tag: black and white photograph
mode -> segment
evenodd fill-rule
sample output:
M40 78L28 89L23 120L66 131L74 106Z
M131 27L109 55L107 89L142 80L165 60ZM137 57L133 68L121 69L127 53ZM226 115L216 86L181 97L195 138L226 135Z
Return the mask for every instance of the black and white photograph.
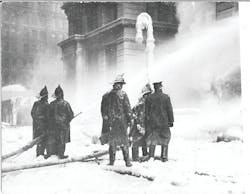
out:
M250 114L247 117L244 102L250 101L244 89L249 90L250 78L245 70L246 58L249 54L243 50L246 43L244 37L250 37L244 33L247 17L242 14L250 11L250 3L233 1L218 2L213 1L49 1L2 1L1 6L1 189L3 194L169 194L246 194L247 181L250 177L250 171L245 166L245 154L250 148L245 149L245 137Z

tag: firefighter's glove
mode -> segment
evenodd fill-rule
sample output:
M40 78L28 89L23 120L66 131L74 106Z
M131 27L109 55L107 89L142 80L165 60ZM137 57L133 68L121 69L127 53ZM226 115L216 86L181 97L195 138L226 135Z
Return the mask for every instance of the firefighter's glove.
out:
M169 123L169 127L173 127L173 123Z

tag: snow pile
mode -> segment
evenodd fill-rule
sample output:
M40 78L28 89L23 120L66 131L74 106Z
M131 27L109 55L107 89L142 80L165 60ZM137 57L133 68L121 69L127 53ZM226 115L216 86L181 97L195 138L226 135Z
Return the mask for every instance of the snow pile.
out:
M11 99L15 100L16 98L27 97L31 95L31 91L27 90L24 86L17 84L13 85L10 85L2 87L2 100L6 100Z
M2 87L2 92L26 92L27 90L24 86L17 84L13 84L15 85L10 85Z
M177 137L192 140L202 140L208 142L216 142L218 137L226 137L232 140L238 140L243 141L243 131L241 121L241 108L239 102L229 103L222 105L216 105L211 102L202 107L199 111L194 112L194 111L187 113L188 112L177 110L175 116L175 120L174 127L171 129L173 137Z
M13 125L29 125L31 124L31 120L30 111L32 107L33 103L36 99L31 96L34 96L32 92L24 87L24 86L18 84L5 86L2 89L2 109L3 107L2 114L2 120L6 122L8 122Z
M241 72L240 67L234 67L233 69L226 72L227 73L215 79L211 84L211 91L218 99L219 100L229 100L233 98L241 96Z

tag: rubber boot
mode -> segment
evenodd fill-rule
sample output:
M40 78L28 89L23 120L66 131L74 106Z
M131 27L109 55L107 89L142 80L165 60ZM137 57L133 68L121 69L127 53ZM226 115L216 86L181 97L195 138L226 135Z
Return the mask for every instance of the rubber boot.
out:
M142 147L142 152L143 156L147 156L148 154L148 152L147 147Z
M151 145L149 148L149 156L150 158L154 158L155 154L155 147L157 146Z
M59 155L59 159L65 159L69 157L70 156L65 155L61 155L60 157Z
M162 162L164 162L168 161L168 146L162 146L161 149L161 156Z
M65 150L66 146L65 144L59 144L58 147L58 155L59 159L64 159L69 157L66 155L64 155Z
M139 161L139 148L137 147L132 147L132 157L133 161Z
M113 166L114 164L116 152L114 148L111 146L109 146L109 165Z
M44 142L40 142L42 143L37 144L36 153L37 158L38 156L43 155L44 157L45 147Z
M56 149L55 144L49 143L48 143L46 147L46 150L47 154L43 157L46 159L50 157L52 155L56 155Z
M127 167L131 167L132 165L131 161L130 163L129 155L129 151L128 147L122 147L122 149L124 160L126 164Z

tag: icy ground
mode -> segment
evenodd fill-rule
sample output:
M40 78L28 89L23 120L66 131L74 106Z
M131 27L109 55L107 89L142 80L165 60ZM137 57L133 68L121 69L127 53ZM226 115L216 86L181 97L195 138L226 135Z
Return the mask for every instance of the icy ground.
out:
M217 134L221 133L223 125L217 125L216 129L213 128L212 132L203 127L212 128L207 124L202 125L197 122L200 118L196 115L200 112L193 109L193 120L191 114L186 114L191 110L178 110L176 118L176 124L172 131L172 137L169 148L169 162L163 163L158 160L141 163L133 162L133 166L130 169L125 167L121 152L117 152L117 159L115 163L114 169L126 169L149 176L154 177L154 181L150 181L142 177L138 178L130 175L122 175L108 170L108 156L104 156L100 158L99 163L95 161L85 162L78 162L61 165L38 168L12 172L2 174L2 192L5 194L73 194L85 193L108 194L124 193L163 194L167 193L172 194L237 194L244 193L244 189L243 170L243 158L242 141L222 142L218 143L214 142ZM97 131L93 132L85 130L83 126L73 122L71 129L71 134L72 142L67 144L66 153L71 156L79 156L86 155L96 150L106 150L108 146L102 146L99 144L93 144L92 139L87 135L98 135ZM22 146L26 143L31 140L31 126L14 128L9 126L5 126L2 131L2 153L6 154ZM8 159L2 163L2 168L27 163L43 161L43 158L35 158L35 147L16 157ZM237 131L239 128L236 123L230 123L231 131ZM54 155L47 160L58 160ZM159 147L156 152L156 155L160 155ZM246 174L250 178L250 172Z

